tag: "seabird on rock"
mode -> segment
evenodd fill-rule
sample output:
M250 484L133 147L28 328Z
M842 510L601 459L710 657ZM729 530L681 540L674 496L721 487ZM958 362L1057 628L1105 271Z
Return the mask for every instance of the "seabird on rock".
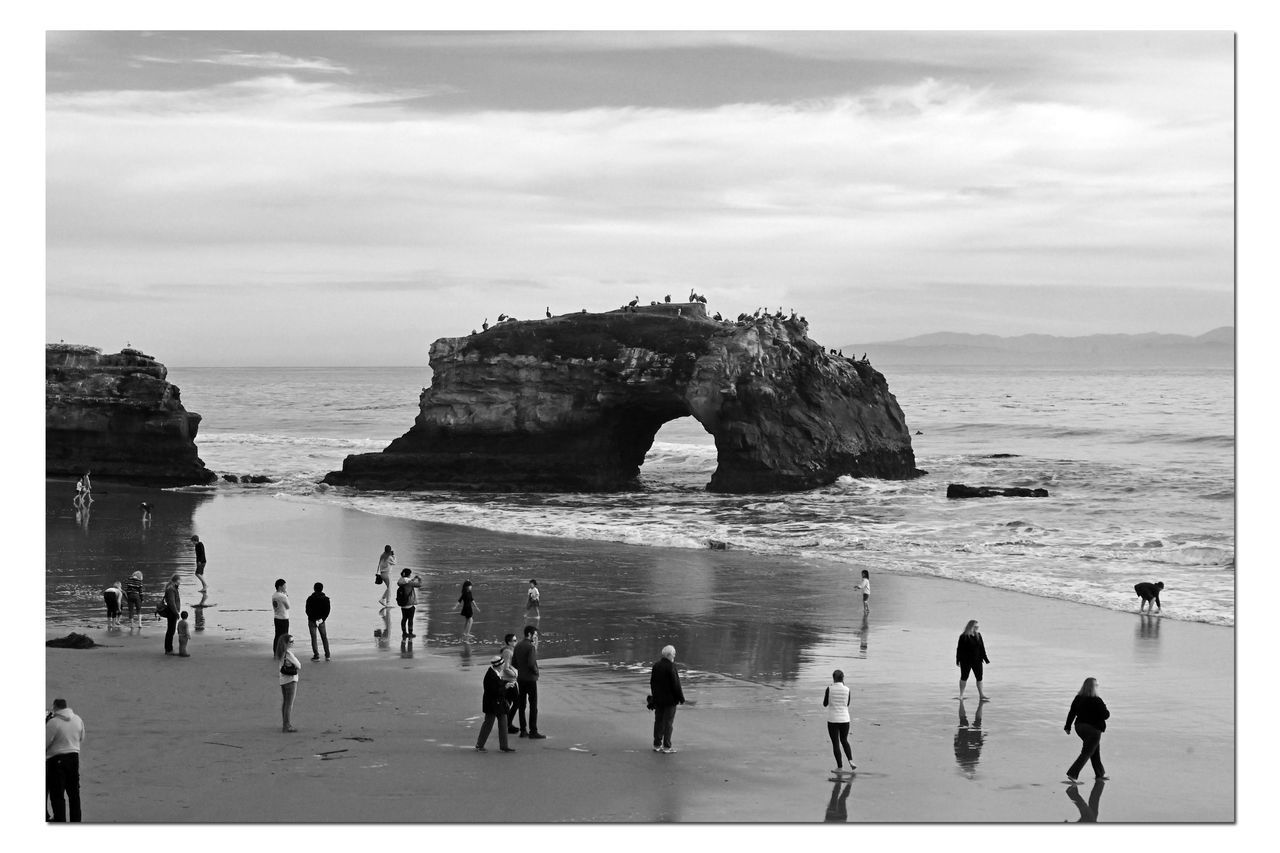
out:
M671 303L671 297L668 293L663 300L667 303Z
M545 313L546 314L546 318L550 319L552 316L548 306Z
M506 316L505 313L498 315L497 322L499 322L500 323L507 319L507 315Z
M489 325L487 321L487 316L482 324L482 329L483 331L487 331L489 327Z
M637 305L639 300L638 296L637 296L628 303L628 307L633 308Z

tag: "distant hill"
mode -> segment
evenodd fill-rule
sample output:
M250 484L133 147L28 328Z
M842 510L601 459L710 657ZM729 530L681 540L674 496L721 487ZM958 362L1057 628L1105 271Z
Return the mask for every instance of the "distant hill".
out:
M1198 336L1154 333L1136 334L1107 334L1073 337L1030 334L1012 337L944 332L933 333L895 341L846 345L840 349L847 355L859 358L864 351L872 363L886 366L920 364L932 365L1015 366L1069 366L1073 364L1114 367L1232 367L1234 363L1235 329L1225 325Z

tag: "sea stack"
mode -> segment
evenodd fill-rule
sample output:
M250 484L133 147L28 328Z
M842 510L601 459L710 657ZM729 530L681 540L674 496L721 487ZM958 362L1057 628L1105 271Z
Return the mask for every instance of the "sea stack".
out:
M144 485L172 486L211 483L216 477L198 457L195 442L201 415L186 411L180 401L180 389L166 381L167 368L152 357L129 347L118 353L104 355L98 347L48 343L46 347L46 476L78 476L91 471L94 478L122 481Z
M665 303L531 321L508 321L476 335L436 340L430 349L433 384L420 396L420 412L412 428L381 452L346 457L341 471L328 473L325 483L375 489L468 489L492 491L610 491L635 487L640 468L660 426L673 419L692 415L715 439L718 463L707 489L727 493L798 491L826 485L843 475L899 479L919 476L905 419L883 376L868 364L832 355L807 337L805 322L768 316L729 322L708 319L704 303Z

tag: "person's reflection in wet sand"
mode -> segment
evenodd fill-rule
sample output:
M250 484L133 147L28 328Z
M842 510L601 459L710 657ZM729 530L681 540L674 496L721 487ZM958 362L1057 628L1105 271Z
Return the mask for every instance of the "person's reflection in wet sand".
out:
M864 611L861 622L860 629L860 658L867 658L868 641L869 635L868 613Z
M1091 790L1087 804L1079 793L1077 785L1068 785L1066 793L1076 806L1080 815L1076 822L1097 822L1101 798L1105 783L1103 779L1097 779Z
M1158 640L1161 618L1157 615L1148 614L1140 614L1139 623L1136 635L1136 639L1141 640Z
M413 639L411 638L405 637L401 639L400 646L400 653L401 657L410 659L414 657L414 652Z
M91 511L89 503L86 502L76 509L75 514L75 519L78 525L86 532L88 531Z
M193 606L195 612L194 631L201 632L205 630L205 609L208 595L207 589L202 592L199 602Z
M390 608L382 608L381 612L382 622L382 627L377 634L377 642L376 644L379 649L390 649L391 619L391 612Z
M978 703L973 720L974 725L970 726L963 698L959 702L959 722L954 741L954 749L956 760L961 772L966 778L974 779L985 735L981 728L984 703Z
M823 822L848 822L847 801L851 792L852 780L837 780L833 783L833 787Z

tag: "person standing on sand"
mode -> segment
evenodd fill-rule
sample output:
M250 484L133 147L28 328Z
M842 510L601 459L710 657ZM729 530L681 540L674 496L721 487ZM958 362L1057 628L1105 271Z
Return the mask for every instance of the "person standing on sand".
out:
M1076 732L1082 741L1082 750L1065 774L1072 785L1078 782L1078 776L1087 760L1091 763L1097 780L1107 780L1101 757L1100 740L1110 714L1104 702L1097 694L1097 678L1090 677L1085 679L1080 690L1071 703L1064 730L1069 736L1074 719Z
M176 628L176 623L181 611L181 605L179 589L180 574L174 573L164 590L165 617L167 622L164 643L165 655L174 655L173 640Z
M1140 600L1139 613L1143 612L1144 607L1150 612L1153 605L1158 613L1161 608L1159 594L1164 588L1163 582L1142 582L1135 585L1134 589Z
M864 610L864 614L869 613L869 597L870 593L869 574L868 570L861 570L861 580L859 584L859 588L862 593L862 597Z
M460 614L464 620L463 639L465 640L471 637L471 631L473 615L479 612L479 608L474 601L472 591L472 582L468 579L463 582L460 595L458 600L461 604Z
M832 675L833 682L825 689L823 701L823 706L828 708L827 727L836 764L835 773L843 772L841 749L849 762L850 772L857 768L853 762L848 736L851 722L848 707L850 703L851 690L844 684L844 673L837 668Z
M180 615L181 617L177 625L177 633L179 645L178 656L186 657L191 655L187 651L187 647L190 636L190 630L188 620L188 611L182 611Z
M317 643L317 632L323 643L325 661L330 660L330 650L327 635L326 621L330 613L331 604L329 599L323 592L323 583L317 581L313 587L313 594L307 598L304 605L313 652L312 661L316 661L320 659Z
M413 638L415 635L412 629L414 617L416 612L417 592L421 585L421 578L411 577L413 571L408 568L403 568L397 582L396 601L401 610L401 620L402 638Z
M651 670L650 686L655 717L653 729L653 751L669 754L677 752L671 742L677 706L685 701L675 664L676 648L672 645L666 645L661 650L660 657Z
M982 636L978 630L978 620L970 620L959 638L956 653L956 662L961 670L959 685L959 697L963 699L968 677L971 669L975 677L975 682L981 702L989 701L983 692L983 663L989 663Z
M499 673L503 681L505 712L500 723L505 724L508 734L516 734L519 730L512 724L512 720L516 713L516 706L518 698L518 673L512 662L514 654L515 634L508 634L504 640L504 644L499 653L504 661Z
M195 554L195 576L200 583L202 592L208 589L203 576L205 567L207 560L205 546L196 535L192 535L189 540L194 544Z
M136 627L141 630L142 596L142 586L143 576L141 571L134 571L126 582L124 588L131 628L135 626L136 617Z
M292 635L285 633L276 638L274 658L279 667L279 682L282 693L282 732L295 732L296 728L291 723L291 713L300 676L300 663L291 649L294 642Z
M529 620L540 620L540 591L538 588L536 579L529 580L529 588L527 592L526 615Z
M504 660L502 655L496 655L491 659L490 666L485 673L483 683L482 711L485 716L475 747L477 751L486 752L485 743L496 721L501 723L498 727L500 750L504 752L515 752L508 745L508 733L505 725L507 718L505 699L505 686L501 676Z
M531 624L525 627L523 633L524 637L514 648L513 661L518 673L519 696L517 700L517 710L519 717L518 736L533 739L544 739L538 728L538 689L539 669L537 657L537 648L539 640L539 632L537 627ZM528 724L526 728L526 702L528 706Z
M46 716L46 790L52 809L52 822L67 822L69 810L69 822L81 822L81 808L79 778L79 756L85 732L82 720L69 708L65 699L58 698L53 701L51 712Z
M391 582L391 569L396 563L394 552L388 543L380 556L375 572L381 577L384 588L384 592L381 598L381 604L385 607L390 607L392 591Z
M289 630L289 616L290 604L285 579L281 578L275 581L275 590L271 598L273 612L275 633L273 644L277 642L281 636L286 634Z
M151 504L147 502L141 502L139 506L142 512L142 521L145 525L150 523L152 519L152 512L153 508Z
M124 596L124 592L120 581L116 581L112 586L105 589L103 595L107 611L107 627L120 626L121 606Z

